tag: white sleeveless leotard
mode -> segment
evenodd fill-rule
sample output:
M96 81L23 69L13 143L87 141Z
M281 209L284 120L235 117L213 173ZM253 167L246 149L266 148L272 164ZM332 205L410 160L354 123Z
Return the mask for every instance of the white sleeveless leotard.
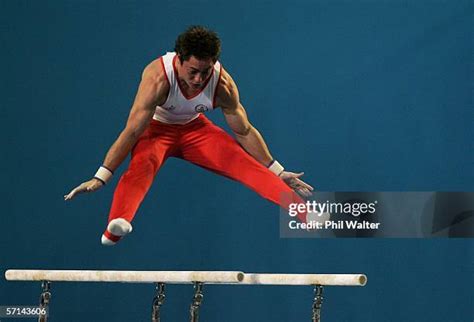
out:
M214 69L212 73L206 81L203 88L197 93L189 97L185 96L179 85L175 64L178 58L175 52L169 52L161 57L160 60L170 87L168 96L164 104L157 106L153 118L161 122L171 124L185 124L190 122L195 119L202 113L213 110L215 106L215 99L217 88L221 75L221 65L218 60L214 65Z

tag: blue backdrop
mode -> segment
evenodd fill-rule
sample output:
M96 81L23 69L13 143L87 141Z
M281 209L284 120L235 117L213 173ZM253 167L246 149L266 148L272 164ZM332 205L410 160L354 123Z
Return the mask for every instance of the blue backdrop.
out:
M278 208L236 183L176 159L167 161L134 220L134 232L112 249L99 245L117 178L102 191L65 203L62 195L93 174L124 125L144 66L149 62L173 47L176 36L190 24L203 24L217 31L223 42L222 62L239 86L241 98L253 124L262 132L272 152L288 169L306 172L305 178L320 191L442 190L472 191L474 187L473 104L473 2L464 0L374 1L189 1L40 1L0 0L1 80L2 199L0 268L167 270L241 270L249 272L275 272L366 273L370 280L365 288L326 288L323 321L471 321L474 317L474 244L473 239L279 239ZM206 290L202 321L310 321L312 288L299 287L208 286ZM53 283L52 321L147 321L154 288L150 285ZM0 305L35 305L40 291L38 284L0 280ZM186 321L192 291L189 286L169 286L163 313L164 321ZM210 116L216 123L225 126L219 110Z

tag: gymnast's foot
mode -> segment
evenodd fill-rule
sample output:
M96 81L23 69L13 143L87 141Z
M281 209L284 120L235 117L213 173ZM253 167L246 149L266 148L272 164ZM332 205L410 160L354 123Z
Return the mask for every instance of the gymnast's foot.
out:
M131 223L126 220L122 218L117 218L110 221L107 227L107 229L102 236L101 241L103 245L110 246L114 245L124 236L130 233L133 229Z

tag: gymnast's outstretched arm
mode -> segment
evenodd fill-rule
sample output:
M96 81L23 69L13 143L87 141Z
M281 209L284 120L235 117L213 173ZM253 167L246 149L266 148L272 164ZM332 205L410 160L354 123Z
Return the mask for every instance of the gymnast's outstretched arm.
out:
M238 89L231 76L222 68L222 77L217 92L216 104L221 107L227 123L233 132L237 140L242 147L259 162L267 167L288 184L291 188L304 197L310 196L314 188L300 179L304 172L296 173L287 171L272 157L266 144L261 134L249 121L245 110L240 101Z
M78 194L86 192L92 192L97 190L103 186L128 155L138 139L152 119L156 106L163 103L169 90L169 86L167 82L162 68L158 61L154 61L144 69L139 87L133 104L125 127L110 148L101 167L93 178L81 184L75 188L68 194L64 196L64 200L71 200Z

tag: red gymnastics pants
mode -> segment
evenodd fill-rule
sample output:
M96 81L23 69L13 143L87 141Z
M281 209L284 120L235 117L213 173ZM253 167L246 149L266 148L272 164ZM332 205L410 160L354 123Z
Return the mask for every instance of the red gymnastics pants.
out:
M168 124L153 120L138 140L132 151L132 157L128 168L119 181L115 191L108 221L121 217L131 223L156 174L168 157L178 157L211 171L242 183L256 192L263 197L287 209L290 202L304 202L286 183L247 153L232 137L201 114L198 118L187 124L182 125ZM304 223L306 218L300 218Z

